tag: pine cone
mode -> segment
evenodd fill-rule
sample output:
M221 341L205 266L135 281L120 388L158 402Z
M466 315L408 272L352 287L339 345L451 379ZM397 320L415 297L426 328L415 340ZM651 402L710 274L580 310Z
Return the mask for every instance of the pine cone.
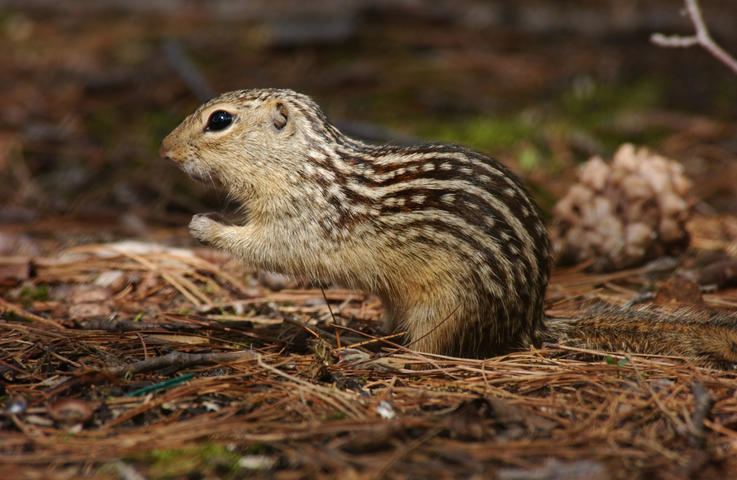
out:
M691 183L684 174L682 166L676 162L651 152L645 148L636 148L630 144L624 144L617 150L610 166L599 157L594 157L581 166L578 176L579 182L573 186L554 208L553 242L557 260L561 263L576 263L592 259L591 271L606 271L631 267L660 256L680 254L688 246L689 236L685 226L691 212L692 203L689 194Z

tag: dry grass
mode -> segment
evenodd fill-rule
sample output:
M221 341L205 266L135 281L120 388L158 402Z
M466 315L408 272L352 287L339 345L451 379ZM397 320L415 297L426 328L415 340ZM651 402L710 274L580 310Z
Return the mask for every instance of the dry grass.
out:
M484 360L455 359L419 354L395 345L396 337L382 337L379 328L380 304L362 293L336 289L326 290L334 319L319 289L267 290L215 252L166 249L136 244L87 245L33 260L31 277L4 284L0 304L0 372L5 403L0 420L0 466L6 478L138 478L238 478L245 475L272 477L408 478L449 477L545 478L728 477L736 475L737 421L736 373L698 368L681 359L623 355L550 347ZM557 272L549 291L549 315L574 315L581 300L595 298L624 303L653 282L652 267L605 275L589 275L575 269ZM711 223L730 220L702 219L695 240L696 248L730 250L733 241ZM723 289L705 296L706 304L722 307L735 303L735 291ZM105 272L119 279L107 286L93 286ZM13 258L1 264L21 264L28 259Z

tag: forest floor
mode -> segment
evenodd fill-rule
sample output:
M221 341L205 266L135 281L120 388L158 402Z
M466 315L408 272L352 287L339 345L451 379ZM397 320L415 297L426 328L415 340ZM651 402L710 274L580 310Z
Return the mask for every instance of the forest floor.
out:
M1 258L0 372L4 398L0 462L5 478L139 478L208 478L336 476L343 478L378 478L386 474L409 478L489 476L504 479L535 478L726 478L737 472L737 372L701 368L681 359L576 350L552 346L485 360L445 358L418 353L396 345L397 338L380 333L380 302L364 293L339 289L300 288L279 277L249 274L225 255L209 249L165 246L186 231L165 229L155 232L156 241L116 241L59 248L53 239L36 240L37 254ZM596 299L622 305L647 291L657 293L659 303L726 309L737 308L737 288L724 288L704 294L678 283L673 294L674 272L711 272L710 283L733 279L734 262L714 253L737 245L737 217L695 218L693 248L680 262L659 262L631 270L595 275L572 269L557 269L548 291L548 316L574 316L583 301ZM24 241L50 230L85 236L102 224L37 223Z
M571 317L593 300L622 305L638 302L732 311L737 307L737 176L734 78L707 55L660 50L647 44L648 30L602 32L594 36L497 28L408 6L401 13L381 11L301 19L211 18L194 9L175 14L0 10L0 36L8 47L0 55L0 313L0 478L361 478L469 478L528 479L737 478L737 372L699 367L685 359L577 350L554 345L484 360L445 358L413 352L381 329L381 303L359 291L315 288L273 275L249 271L222 253L194 244L185 228L192 213L222 208L221 199L197 186L156 154L161 138L212 91L269 86L298 88L314 96L343 129L380 141L416 139L459 142L497 157L527 181L546 215L575 179L577 164L593 155L609 156L622 142L640 143L681 162L694 183L695 215L689 225L692 246L681 258L657 260L637 268L604 274L587 273L584 266L554 269L546 304L549 317Z

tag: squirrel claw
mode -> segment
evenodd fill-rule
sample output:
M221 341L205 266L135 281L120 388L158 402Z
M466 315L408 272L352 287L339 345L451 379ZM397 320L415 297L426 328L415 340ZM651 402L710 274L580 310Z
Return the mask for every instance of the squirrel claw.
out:
M220 229L221 225L217 220L221 217L216 213L210 212L211 213L197 214L193 216L189 224L189 230L191 235L202 243L211 243L216 231Z

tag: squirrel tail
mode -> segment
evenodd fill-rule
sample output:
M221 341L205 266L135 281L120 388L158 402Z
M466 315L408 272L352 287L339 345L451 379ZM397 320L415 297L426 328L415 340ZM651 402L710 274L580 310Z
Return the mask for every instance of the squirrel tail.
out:
M580 348L648 354L690 357L702 366L729 368L737 364L737 315L703 308L685 307L672 310L652 306L626 307L603 304L596 304L584 310L583 314L574 318L549 318L543 340Z

